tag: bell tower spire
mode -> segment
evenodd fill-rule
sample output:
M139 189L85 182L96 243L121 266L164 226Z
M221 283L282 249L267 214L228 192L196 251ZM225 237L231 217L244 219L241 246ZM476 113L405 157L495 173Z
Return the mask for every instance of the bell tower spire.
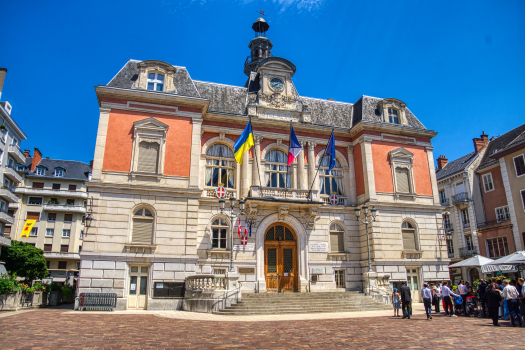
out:
M251 71L255 71L258 63L263 59L271 56L271 50L273 46L270 40L266 37L266 33L270 26L261 16L253 23L252 28L255 33L255 38L250 41L249 46L251 51L251 55L246 58L244 69L244 73L249 76ZM262 10L260 14L263 14Z

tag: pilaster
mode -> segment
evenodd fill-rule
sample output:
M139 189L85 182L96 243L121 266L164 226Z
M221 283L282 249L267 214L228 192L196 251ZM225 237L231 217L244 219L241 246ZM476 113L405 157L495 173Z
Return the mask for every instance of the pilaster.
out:
M201 133L202 119L192 118L192 140L191 149L190 168L190 172L189 187L198 188L202 183L200 180L199 167L201 148Z
M312 185L312 183L314 179L316 171L315 156L315 151L316 143L314 142L310 142L309 140L308 145L308 181L308 186L312 186L312 191L313 190L319 190L318 182L317 181Z
M297 162L298 176L297 174L298 189L307 189L307 185L306 172L304 158L304 149L305 141L299 141L301 145L301 150L297 158Z
M353 152L353 145L347 146L348 166L347 183L346 185L347 189L346 193L348 202L348 205L357 205L357 201L355 171Z
M371 146L371 141L367 140L363 140L361 147L362 152L363 172L364 178L365 192L368 196L368 200L372 201L376 201L376 196L375 181L373 163L373 158Z
M261 183L262 179L260 172L261 166L260 154L261 156L260 149L260 145L263 139L263 137L259 136L255 136L254 139L254 157L256 154L256 156L253 161L252 176L252 185L254 186L258 186L263 184Z
M511 219L512 227L512 233L516 251L520 251L524 248L522 248L521 240L519 236L519 231L518 233L519 228L516 216L515 208L510 184L509 180L507 166L506 167L505 157L500 157L499 161L503 183L505 189L506 197L509 209Z
M109 119L109 115L111 110L107 108L100 108L100 113L98 129L93 163L92 176L92 180L101 180L101 173L103 166L103 162L106 140Z

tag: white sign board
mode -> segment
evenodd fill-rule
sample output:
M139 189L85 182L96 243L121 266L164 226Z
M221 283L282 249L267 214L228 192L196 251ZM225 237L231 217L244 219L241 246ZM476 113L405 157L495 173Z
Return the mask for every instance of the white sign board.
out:
M328 242L309 242L309 252L317 253L318 252L322 253L329 252Z
M485 265L481 266L482 273L500 272L499 271L505 272L518 271L517 266L513 265Z
M130 284L130 289L131 291L135 291L136 289L136 284Z
M255 245L234 245L233 248L234 251L255 251Z
M163 287L163 283L156 283L156 288L158 289L162 289Z

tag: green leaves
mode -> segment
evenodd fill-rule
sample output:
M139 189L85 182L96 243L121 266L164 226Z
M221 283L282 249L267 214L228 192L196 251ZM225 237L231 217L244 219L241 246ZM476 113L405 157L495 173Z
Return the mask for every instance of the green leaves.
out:
M17 274L18 276L25 277L26 281L32 281L35 279L40 279L45 278L48 274L46 261L43 255L43 251L33 246L23 242L12 240L11 242L11 246L3 246L0 258L5 262L5 266L8 272Z

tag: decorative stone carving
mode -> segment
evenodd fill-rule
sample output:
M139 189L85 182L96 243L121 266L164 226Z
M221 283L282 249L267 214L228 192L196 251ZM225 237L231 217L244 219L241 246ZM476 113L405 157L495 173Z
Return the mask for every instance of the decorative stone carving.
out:
M263 137L261 136L255 136L254 141L255 145L260 145L263 139Z
M288 103L289 104L295 102L295 97L290 95L286 95L279 93L263 93L260 95L260 99L264 101L269 107L282 108L286 108Z
M307 225L307 229L314 229L315 225L315 223L319 218L318 212L318 208L314 207L312 207L307 210L301 213L301 216L306 219Z
M248 104L255 104L257 101L257 93L249 93L248 96Z
M278 211L279 220L282 221L284 220L286 215L288 215L289 207L290 206L285 206L283 205L279 207L279 213Z
M353 150L354 146L352 145L348 145L347 148L347 152L352 153L353 153Z
M278 146L282 146L282 144L283 140L281 139L277 139L276 142Z
M219 139L220 141L224 141L225 139L225 133L219 133Z
M314 142L308 141L308 150L310 151L314 151L317 144Z

